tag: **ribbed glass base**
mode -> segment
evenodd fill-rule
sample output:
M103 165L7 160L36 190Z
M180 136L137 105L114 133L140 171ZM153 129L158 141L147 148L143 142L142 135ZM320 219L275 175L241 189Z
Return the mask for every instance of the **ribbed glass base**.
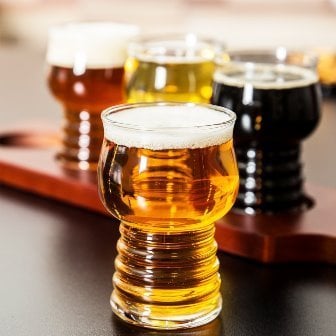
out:
M61 148L56 157L57 161L64 167L70 169L92 170L96 170L103 138L103 129L100 117L100 113L95 112L81 111L75 111L67 109L64 113Z
M218 272L219 264L216 254L217 245L214 239L214 224L211 223L193 231L177 231L178 224L168 232L157 230L154 225L142 228L136 224L121 222L120 227L121 237L118 242L117 247L119 253L115 261L116 271L113 276L114 289L111 296L112 311L124 321L143 327L155 329L175 329L196 327L208 323L217 317L221 309L222 301L220 291L220 276Z

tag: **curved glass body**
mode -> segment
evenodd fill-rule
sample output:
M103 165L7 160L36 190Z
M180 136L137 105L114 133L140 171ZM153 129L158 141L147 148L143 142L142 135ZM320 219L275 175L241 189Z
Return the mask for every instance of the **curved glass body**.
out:
M223 50L223 46L220 42L207 39L203 39L194 34L188 34L184 35L178 35L150 37L143 37L131 43L128 49L129 57L125 64L126 92L128 102L176 101L181 102L187 101L208 103L210 99L212 90L211 84L214 67L214 58L216 54Z
M235 208L250 214L262 212L271 213L304 209L312 205L312 200L304 194L300 157L300 147L301 141L311 134L318 124L320 113L320 92L315 69L277 62L271 63L268 57L263 64L261 54L257 62L255 57L248 62L248 56L242 55L243 61L230 61L219 66L214 75L214 89L211 101L214 104L232 109L237 113L237 121L234 133L237 157L240 169L240 189Z
M150 328L161 329L174 329L199 326L212 320L219 314L221 307L220 280L216 255L217 245L214 239L214 222L227 213L234 203L238 186L238 173L232 143L232 133L235 115L230 111L208 105L154 103L123 105L106 110L103 114L105 136L98 168L100 196L106 208L117 218L121 220L121 237L118 243L118 256L115 262L116 272L113 277L114 289L111 298L111 305L114 312L125 321Z
M48 85L53 96L59 101L63 108L64 115L62 131L62 147L56 158L67 168L96 169L103 135L103 131L100 118L101 111L109 106L120 103L124 100L122 87L127 44L128 40L139 31L136 26L104 22L84 22L82 23L72 23L56 26L50 30L47 51L48 75Z

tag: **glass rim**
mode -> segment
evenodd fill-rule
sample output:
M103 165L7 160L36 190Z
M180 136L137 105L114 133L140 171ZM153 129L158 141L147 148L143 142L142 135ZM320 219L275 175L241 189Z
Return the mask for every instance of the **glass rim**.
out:
M131 40L132 43L143 43L160 42L163 40L176 40L185 41L189 36L193 36L195 37L201 42L210 43L208 44L217 43L226 46L225 42L219 39L212 36L208 36L198 33L190 31L191 32L187 31L188 32L175 32L165 33L151 34L147 34L143 33L138 35L138 36Z
M280 46L271 47L255 48L237 48L227 49L222 53L217 55L215 59L216 65L220 66L229 63L246 64L244 63L267 64L285 64L294 65L300 67L315 69L317 65L318 61L318 54L312 50L309 50L297 48L292 48L280 45ZM297 58L296 61L286 63L286 61L289 61L291 57L298 57L298 56L303 58L299 61ZM268 58L264 61L262 59L262 57ZM272 61L271 57L275 57ZM240 56L243 59L239 59Z
M232 61L223 64L215 70L213 77L214 83L224 84L239 87L244 87L247 85L251 85L255 88L264 89L286 89L318 84L319 79L316 71L306 67L288 64L278 63L239 62ZM267 75L271 72L273 72L274 76L272 80L268 79L265 81L258 76L255 78L250 75L259 73ZM278 81L277 79L282 77L284 73L285 75L290 73L300 77L287 81ZM237 72L241 74L241 78L235 78L234 76Z
M206 130L224 128L222 129L228 128L233 125L236 120L236 113L229 109L224 107L206 103L180 102L165 102L148 102L128 103L116 105L107 108L102 111L101 116L102 121L104 126L106 125L114 126L118 128L129 129L137 131L152 131L156 132L161 131L178 130L180 131L193 129L198 130ZM125 110L130 109L148 107L155 107L158 106L184 106L192 108L197 106L206 108L224 113L230 118L220 123L213 123L204 125L184 126L169 126L151 127L147 127L140 125L120 122L114 121L108 118L109 115Z
M173 33L151 34L140 34L130 40L128 47L128 54L135 57L138 56L152 48L160 46L160 43L173 42L182 42L186 50L191 49L199 50L200 51L208 49L214 51L215 55L226 50L227 46L225 42L218 38L203 35L198 33L192 32L182 32L178 33ZM159 58L162 54L160 55L152 55L152 58ZM212 59L216 58L213 55ZM174 47L169 47L172 49Z

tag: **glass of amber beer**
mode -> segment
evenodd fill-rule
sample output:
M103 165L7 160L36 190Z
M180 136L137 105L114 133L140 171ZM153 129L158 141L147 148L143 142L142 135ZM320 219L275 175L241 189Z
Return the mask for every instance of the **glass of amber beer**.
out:
M118 255L115 261L116 272L113 277L114 289L111 296L111 304L113 312L127 322L145 327L157 329L175 329L193 327L208 323L218 315L221 309L219 265L216 255L217 245L214 239L214 222L227 213L235 201L239 181L232 141L235 114L227 109L210 105L186 103L142 103L121 105L105 110L102 115L105 135L98 167L98 176L100 196L105 206L113 216L121 220L120 229L121 237L117 243Z
M270 54L248 53L232 54L228 60L220 63L214 74L213 94L211 103L232 109L237 113L237 120L234 134L240 179L240 188L234 208L248 214L302 211L312 206L313 200L304 193L304 181L300 156L301 152L301 142L309 136L317 126L320 116L320 91L316 69L309 61L300 63L300 58L288 59L284 57L279 59Z
M49 87L53 95L62 104L64 115L62 133L62 147L56 158L67 168L96 169L103 135L103 131L100 118L101 111L109 106L123 102L123 90L122 85L128 40L138 34L138 28L132 25L111 23L112 22L83 22L81 23L71 23L55 26L50 29L47 49L48 79Z
M219 41L203 38L194 34L190 33L183 35L160 35L149 37L140 37L130 43L128 50L129 56L125 64L126 92L128 102L178 101L182 102L186 101L208 103L210 99L212 90L211 84L214 67L214 57L224 49L224 45Z

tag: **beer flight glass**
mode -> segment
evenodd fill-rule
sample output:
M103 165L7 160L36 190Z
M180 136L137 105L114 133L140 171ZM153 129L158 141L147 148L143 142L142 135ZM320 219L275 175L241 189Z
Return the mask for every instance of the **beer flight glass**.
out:
M51 93L62 105L64 114L62 131L61 148L57 156L58 161L66 168L85 169L96 170L103 134L103 130L100 117L101 111L109 106L123 102L123 82L124 66L128 41L138 33L137 26L107 22L82 22L80 23L71 23L55 26L49 30L47 53L48 75L48 82Z
M127 101L131 103L138 102L167 101L177 101L182 102L187 101L208 103L210 99L212 90L212 77L215 66L214 61L215 55L224 50L224 45L220 41L202 38L194 34L191 33L183 35L160 35L149 37L140 37L130 43L128 50L129 56L125 65L125 76Z
M219 263L216 255L217 245L214 239L214 222L226 214L234 203L239 183L238 172L232 142L232 136L235 114L227 109L205 104L167 103L150 103L128 104L112 107L103 112L104 138L98 169L98 184L102 201L111 214L120 220L120 238L117 245L118 255L115 261L115 272L113 278L114 289L111 296L112 311L122 319L132 324L155 329L174 329L194 327L210 322L220 313L222 301L220 291Z
M317 126L320 116L320 91L315 66L312 59L293 57L289 59L286 50L282 48L273 53L243 52L228 53L222 57L215 72L214 77L212 103L232 109L237 115L237 120L234 132L235 147L239 169L240 181L239 193L234 208L248 214L299 211L309 208L313 203L312 199L304 193L304 180L302 174L302 164L300 160L301 142L310 135Z

